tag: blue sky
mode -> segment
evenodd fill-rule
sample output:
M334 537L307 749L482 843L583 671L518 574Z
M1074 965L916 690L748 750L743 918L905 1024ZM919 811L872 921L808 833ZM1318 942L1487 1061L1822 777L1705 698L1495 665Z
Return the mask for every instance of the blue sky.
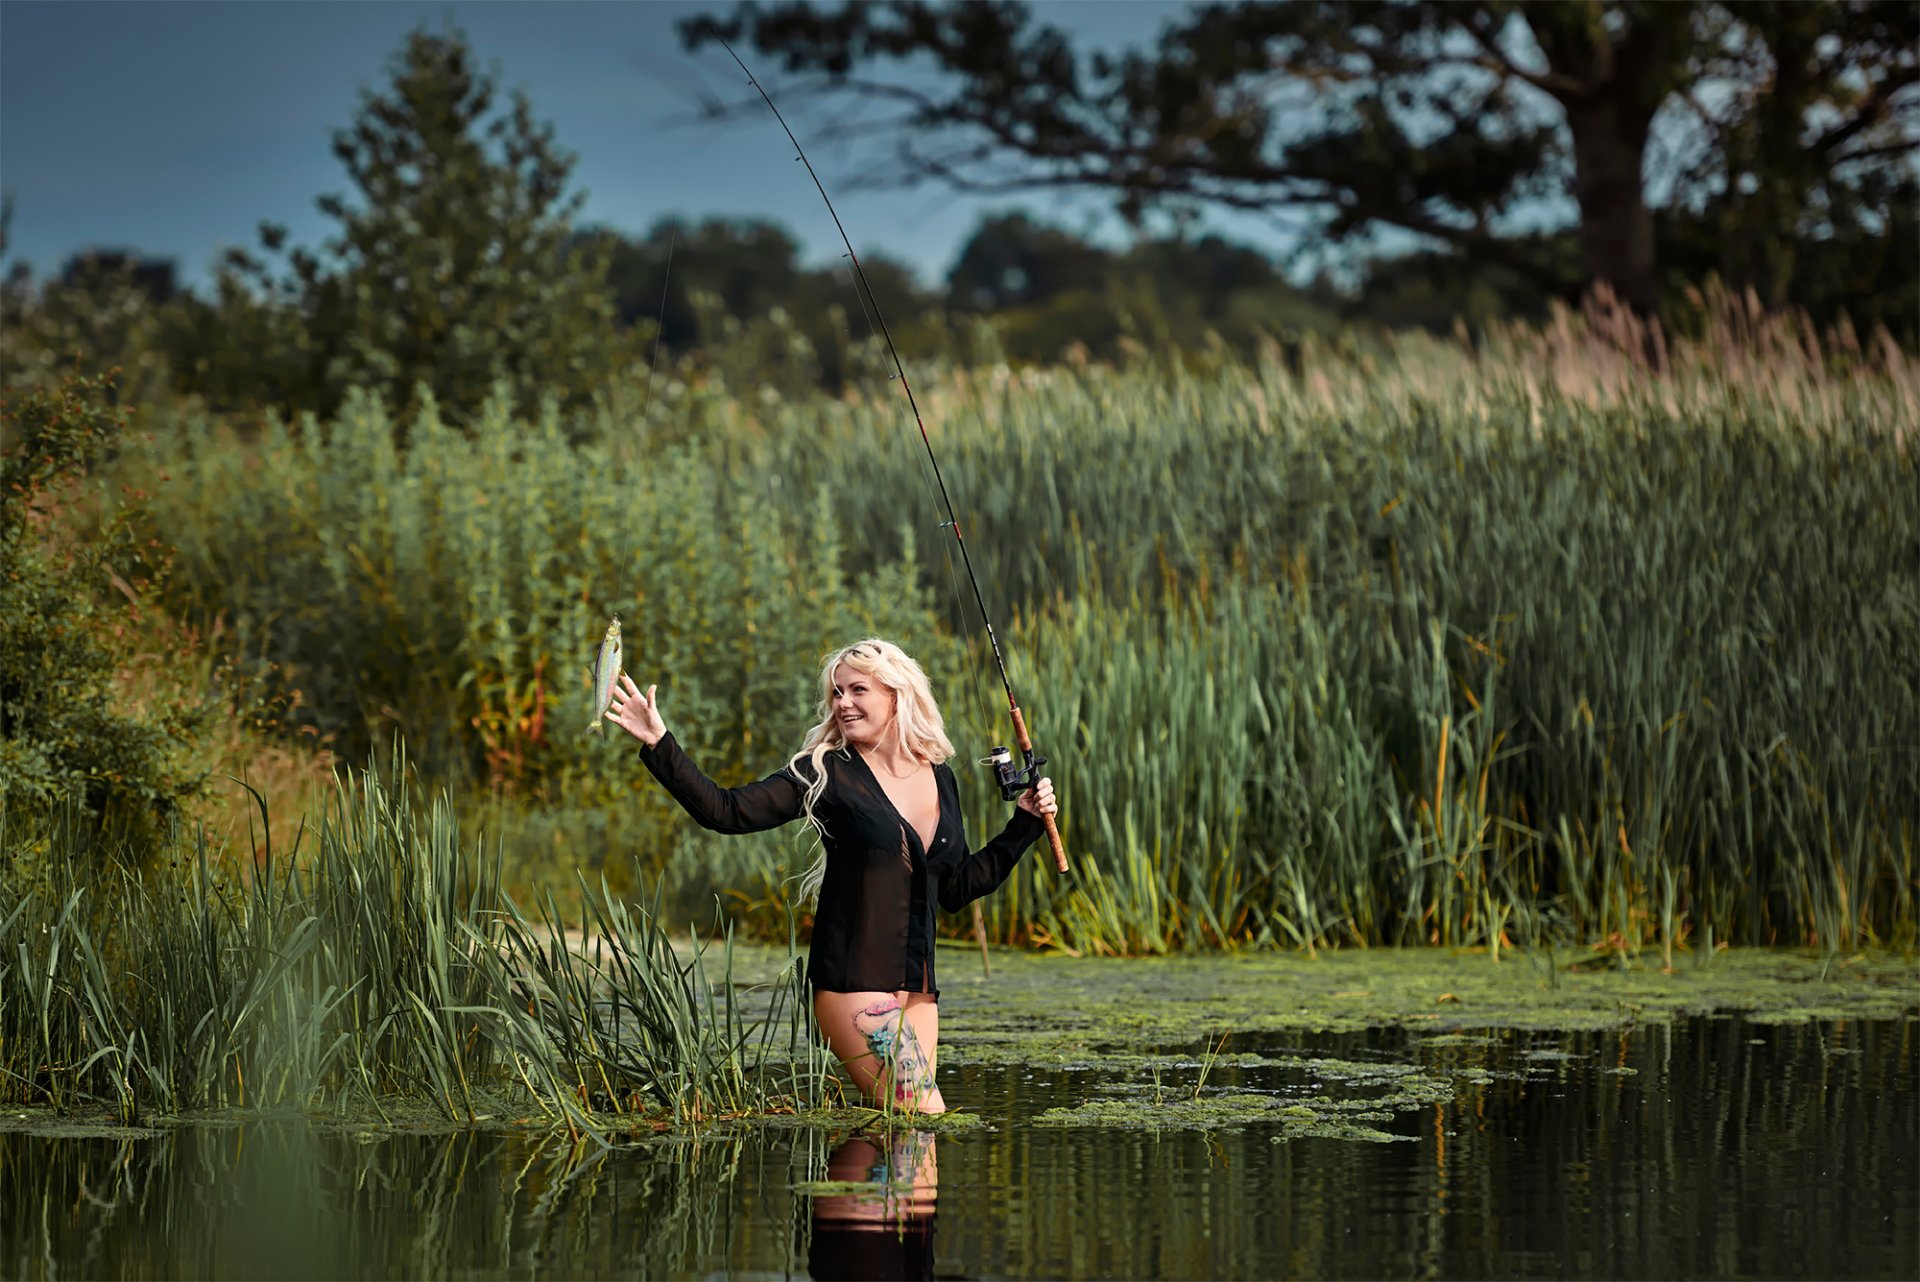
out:
M664 215L767 215L786 223L815 261L839 255L831 223L768 115L720 126L688 122L697 85L725 95L746 87L721 50L686 55L673 32L675 19L725 4L497 0L493 3L267 0L114 2L7 0L0 4L0 185L15 201L8 258L26 260L43 276L84 247L119 247L177 259L183 281L201 283L224 246L253 246L259 221L284 222L296 243L316 246L332 226L314 210L314 197L349 187L329 148L330 131L351 122L361 89L384 85L389 60L413 26L460 26L504 89L521 88L577 160L573 181L589 193L581 219L637 233ZM983 210L1017 203L1082 230L1118 231L1096 198L973 201L930 186L910 193L844 191L850 164L823 145L810 150L858 247L904 258L929 282L941 277ZM1173 0L1069 0L1034 5L1038 18L1107 47L1147 42L1185 6ZM1277 247L1275 235L1252 222L1222 225L1231 234Z

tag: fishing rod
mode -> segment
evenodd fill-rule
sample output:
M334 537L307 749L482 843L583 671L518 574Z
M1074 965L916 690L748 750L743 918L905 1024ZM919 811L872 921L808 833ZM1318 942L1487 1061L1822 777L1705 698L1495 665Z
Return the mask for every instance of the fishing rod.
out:
M728 52L779 123L823 200L839 234L893 362L897 378L905 392L924 445L949 519L945 524L951 530L979 608L993 656L1005 690L1021 760L1017 765L1006 747L996 745L982 763L991 765L1003 799L1011 802L1036 784L1047 759L1036 755L1024 717L1013 690L1002 653L962 535L962 531L921 414L896 347L850 239L816 171L774 101L731 45L714 30L711 35ZM1042 816L1056 870L1067 871L1066 855L1053 816Z

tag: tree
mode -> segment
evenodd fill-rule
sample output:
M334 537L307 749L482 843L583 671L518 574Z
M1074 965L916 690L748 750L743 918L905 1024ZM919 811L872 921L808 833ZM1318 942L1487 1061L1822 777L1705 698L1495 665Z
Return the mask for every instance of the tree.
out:
M983 215L948 274L948 309L954 315L991 314L1004 352L1019 360L1052 361L1071 349L1107 358L1119 354L1129 342L1157 349L1198 347L1220 339L1243 350L1290 333L1336 328L1340 301L1325 289L1301 291L1286 280L1268 254L1214 235L1144 238L1121 250L1104 246L1019 212Z
M1069 291L1100 290L1112 268L1112 254L1065 230L1042 224L1021 212L984 217L962 249L947 277L949 304L955 311L994 312L1039 303Z
M766 219L715 218L695 222L679 219L659 219L642 238L630 239L608 230L592 233L601 240L619 322L630 327L645 319L662 325L667 346L682 352L718 336L699 333L700 319L691 300L696 293L714 295L723 313L745 322L777 306L795 307L801 300L807 275L799 262L799 245L783 227Z
M125 250L91 250L68 257L58 278L61 286L72 289L96 288L102 281L125 282L155 306L165 305L179 294L176 262L171 258L156 258Z
M586 232L605 254L617 314L623 326L658 325L661 345L678 358L699 354L700 362L742 381L792 391L797 366L807 367L806 383L836 394L863 372L858 347L879 334L869 317L875 304L897 340L925 344L935 340L928 326L933 303L906 265L878 253L862 253L861 264L872 295L856 288L844 266L807 268L801 265L799 243L779 224L759 218L710 218L696 221L674 218L657 221L642 238L628 238L606 228ZM764 355L769 367L756 372L753 364Z
M1319 244L1375 245L1388 230L1530 279L1564 295L1602 281L1642 311L1654 307L1660 278L1657 205L1712 219L1725 249L1718 267L1736 285L1768 283L1767 296L1784 299L1793 245L1806 238L1882 237L1899 206L1888 172L1913 168L1920 9L1908 0L1688 4L1651 0L1241 0L1204 6L1169 26L1151 52L1082 57L1056 28L1034 27L1024 6L1004 0L897 0L825 10L794 2L683 22L688 47L744 34L814 91L853 94L898 112L859 128L897 135L897 155L866 182L941 182L976 194L1080 186L1111 191L1128 217L1208 205L1272 215ZM1569 211L1579 250L1576 270L1539 225ZM1656 136L1685 155L1662 173Z
M22 263L0 285L0 327L7 339L0 347L0 381L15 390L58 387L81 370L119 369L119 375L102 392L116 400L142 404L164 394L171 386L168 311L182 296L176 287L174 262L120 251L97 251L71 256L56 276L37 284Z
M422 384L455 416L478 408L498 377L509 381L525 402L551 390L570 402L584 400L611 374L622 351L602 262L592 242L576 240L569 225L584 196L565 192L574 159L556 145L551 127L536 122L526 96L514 93L508 111L495 112L495 84L476 70L464 36L415 30L392 61L391 82L382 92L364 92L354 124L333 134L333 148L357 190L357 199L328 194L316 203L340 228L318 256L300 248L287 253L291 274L276 279L256 258L236 255L232 266L265 296L297 307L330 409L352 384L376 388L396 407L408 406ZM271 255L283 252L285 229L269 224L261 228L262 245Z

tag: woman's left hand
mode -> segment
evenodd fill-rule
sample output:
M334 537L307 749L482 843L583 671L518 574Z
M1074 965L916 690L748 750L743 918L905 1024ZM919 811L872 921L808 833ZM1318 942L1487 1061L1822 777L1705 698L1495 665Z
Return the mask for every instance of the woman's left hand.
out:
M1058 813L1058 807L1054 797L1053 788L1049 778L1041 778L1034 786L1018 798L1016 803L1019 808L1042 818L1052 817Z

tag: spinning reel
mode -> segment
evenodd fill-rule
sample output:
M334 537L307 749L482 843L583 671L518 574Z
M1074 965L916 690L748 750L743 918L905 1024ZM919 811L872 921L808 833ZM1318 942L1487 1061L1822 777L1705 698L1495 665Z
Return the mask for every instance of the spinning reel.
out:
M979 759L980 764L991 766L1004 801L1014 801L1037 784L1041 776L1041 769L1048 759L1036 755L1030 747L1023 750L1024 764L1019 766L1014 765L1011 751L1005 746L994 746L989 756Z
M1015 766L1012 751L1005 746L994 746L989 756L981 759L981 763L992 766L1003 800L1012 802L1038 783L1047 760L1034 752L1023 714L1012 698L1009 687L1010 710L1023 763ZM1066 857L1053 816L1047 815L1042 817L1057 872L1067 871Z

